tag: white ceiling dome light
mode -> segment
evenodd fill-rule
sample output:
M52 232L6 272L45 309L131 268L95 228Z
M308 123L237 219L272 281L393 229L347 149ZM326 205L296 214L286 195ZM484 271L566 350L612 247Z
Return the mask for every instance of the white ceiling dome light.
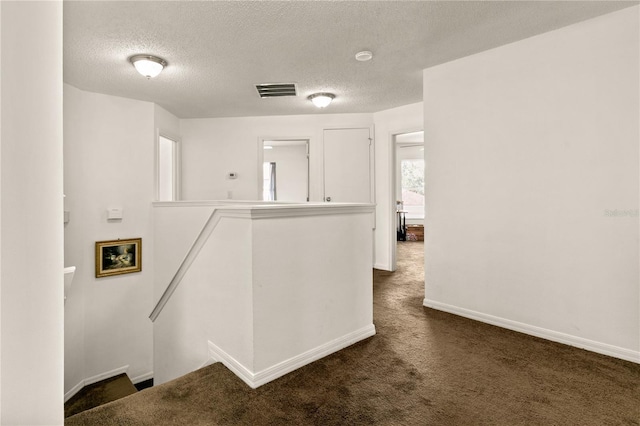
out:
M357 53L356 52L355 58L357 61L364 62L371 60L373 57L373 53L370 51L368 51L364 50L366 51L361 51Z
M336 96L331 93L322 92L324 93L316 93L309 96L308 98L316 107L320 108L324 108L328 106Z
M129 59L139 73L147 78L151 78L155 77L160 74L164 67L167 66L167 62L163 59L155 56L149 55L135 55Z

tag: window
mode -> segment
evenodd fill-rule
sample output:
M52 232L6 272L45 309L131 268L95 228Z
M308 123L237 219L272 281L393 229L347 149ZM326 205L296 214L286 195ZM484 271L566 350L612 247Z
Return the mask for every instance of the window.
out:
M401 187L402 191L401 198L403 202L403 207L406 212L407 218L424 218L424 159L401 160Z
M276 182L276 162L263 162L263 200L268 201L277 201Z
M158 174L157 178L158 192L158 201L175 201L179 199L178 192L178 142L159 135L158 142Z

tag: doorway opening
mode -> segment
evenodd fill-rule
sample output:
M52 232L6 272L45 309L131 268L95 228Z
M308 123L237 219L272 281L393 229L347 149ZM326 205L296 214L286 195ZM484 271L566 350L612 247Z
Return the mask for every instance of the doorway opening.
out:
M157 201L176 201L180 199L180 145L178 139L172 139L161 134L158 134L156 156L157 161L156 168L157 175L156 178L156 197Z
M259 179L259 193L263 201L309 202L309 139L263 139L260 142L259 169L258 175Z
M402 133L393 135L393 163L392 172L393 180L392 191L394 227L392 228L391 261L391 269L395 271L397 260L397 244L413 241L424 241L425 195L425 168L424 145L424 131L415 131L414 132Z

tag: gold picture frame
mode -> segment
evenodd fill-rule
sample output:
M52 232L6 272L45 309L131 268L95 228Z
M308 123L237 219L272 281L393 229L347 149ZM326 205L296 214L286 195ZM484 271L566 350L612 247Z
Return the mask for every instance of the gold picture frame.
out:
M99 241L95 243L95 273L96 278L132 273L141 271L142 267L142 238L134 238L132 239L123 239L104 241Z

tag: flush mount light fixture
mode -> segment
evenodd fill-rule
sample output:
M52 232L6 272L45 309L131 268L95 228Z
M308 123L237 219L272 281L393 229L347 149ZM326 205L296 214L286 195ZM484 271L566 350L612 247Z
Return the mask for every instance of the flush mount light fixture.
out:
M129 60L140 74L148 78L152 78L157 76L161 72L166 65L167 67L167 62L163 59L155 56L149 55L136 55L129 58Z
M371 60L373 56L373 53L370 51L361 51L357 53L356 52L355 59L362 62L363 62Z
M335 95L331 93L316 93L309 96L308 98L316 107L320 108L324 108L330 104L335 97Z

